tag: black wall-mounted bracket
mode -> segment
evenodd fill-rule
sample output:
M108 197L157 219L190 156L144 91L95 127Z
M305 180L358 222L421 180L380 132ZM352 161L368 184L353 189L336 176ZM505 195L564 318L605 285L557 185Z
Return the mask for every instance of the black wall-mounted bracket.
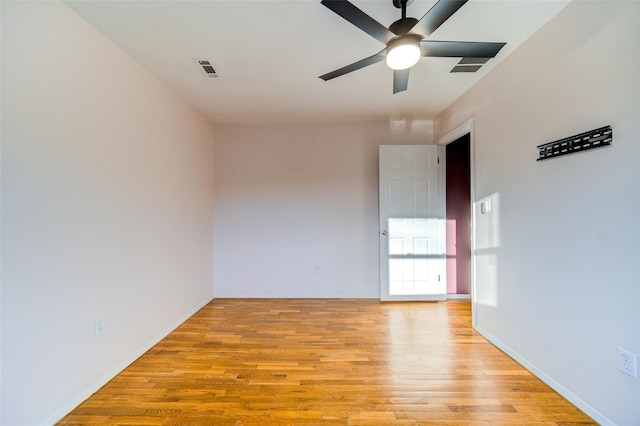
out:
M560 156L572 153L610 145L612 144L613 133L611 126L606 126L594 130L537 146L539 153L538 161Z

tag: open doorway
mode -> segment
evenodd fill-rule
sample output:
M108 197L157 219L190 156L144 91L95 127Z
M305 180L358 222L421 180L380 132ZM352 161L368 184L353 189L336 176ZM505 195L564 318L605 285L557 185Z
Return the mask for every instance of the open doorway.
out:
M467 298L472 293L471 232L471 137L470 133L466 133L446 145L446 218L447 290L448 298Z

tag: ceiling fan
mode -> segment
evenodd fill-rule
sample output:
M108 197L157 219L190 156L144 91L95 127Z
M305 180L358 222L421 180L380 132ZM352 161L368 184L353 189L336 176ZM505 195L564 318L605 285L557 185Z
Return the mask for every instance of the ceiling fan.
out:
M386 45L381 51L371 56L318 77L326 81L379 62L385 60L390 68L394 70L393 85L393 94L407 90L410 68L417 63L421 56L434 57L493 58L506 43L485 42L435 41L425 39L430 35L469 0L439 0L420 20L406 16L406 7L414 0L392 0L395 7L401 9L401 18L387 28L372 18L347 0L321 0L322 4L363 31Z

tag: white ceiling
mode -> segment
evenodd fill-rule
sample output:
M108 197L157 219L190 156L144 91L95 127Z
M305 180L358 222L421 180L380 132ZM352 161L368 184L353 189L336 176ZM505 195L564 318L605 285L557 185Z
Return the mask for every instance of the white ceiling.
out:
M70 0L65 3L96 28L216 123L338 122L345 121L430 120L467 90L565 6L569 0L470 0L427 39L436 40L507 42L506 46L478 72L473 74L448 74L458 58L424 58L411 70L408 91L392 95L392 71L382 62L326 82L318 76L379 52L385 46L322 5L319 0L247 0L162 1ZM387 27L400 17L400 11L392 5L392 0L352 0L356 6ZM415 0L408 8L408 15L419 19L435 4L435 0ZM209 58L219 75L218 79L206 78L193 58Z

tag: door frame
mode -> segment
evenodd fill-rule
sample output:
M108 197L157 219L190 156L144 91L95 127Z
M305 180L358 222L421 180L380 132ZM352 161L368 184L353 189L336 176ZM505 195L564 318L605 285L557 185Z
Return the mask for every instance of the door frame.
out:
M472 326L475 327L477 323L477 312L475 304L476 296L476 259L475 250L476 244L475 231L476 227L475 208L476 193L475 176L475 150L474 119L472 118L455 128L445 135L437 140L435 144L444 146L455 141L464 135L469 134L470 143L470 194L471 198L470 202L471 208L471 265L471 296L472 318Z

